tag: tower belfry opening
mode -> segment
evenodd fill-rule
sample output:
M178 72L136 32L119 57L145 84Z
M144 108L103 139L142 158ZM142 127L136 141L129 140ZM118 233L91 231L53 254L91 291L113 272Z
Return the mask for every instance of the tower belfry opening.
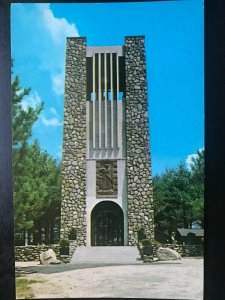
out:
M67 38L66 59L65 90L62 175L61 237L67 238L72 227L77 228L77 245L97 246L136 245L138 228L144 228L146 236L154 238L154 225L150 151L149 138L148 107L144 36L125 37L125 43L121 46L113 46L91 47L86 45L86 38Z
M114 149L118 148L118 108L123 105L117 103L123 101L125 91L124 74L124 57L122 51L122 47L87 47L87 61L86 65L87 79L87 96L89 115L89 121L91 130L89 130L90 148L93 149Z

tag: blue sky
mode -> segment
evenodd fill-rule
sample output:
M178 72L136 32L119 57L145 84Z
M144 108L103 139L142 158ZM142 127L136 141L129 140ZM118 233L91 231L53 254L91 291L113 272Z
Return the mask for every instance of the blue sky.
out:
M23 102L24 110L29 105L35 107L43 99L45 107L33 130L33 136L38 138L42 149L46 150L54 157L60 159L62 150L64 69L66 36L86 36L88 46L107 45L123 45L125 35L145 35L148 87L151 146L152 167L153 175L159 174L167 168L174 167L180 162L184 162L199 149L204 148L204 41L203 37L204 27L204 9L202 0L185 0L187 1L136 3L75 4L12 4L11 23L12 55L14 62L14 73L19 75L22 87L32 87L32 92Z

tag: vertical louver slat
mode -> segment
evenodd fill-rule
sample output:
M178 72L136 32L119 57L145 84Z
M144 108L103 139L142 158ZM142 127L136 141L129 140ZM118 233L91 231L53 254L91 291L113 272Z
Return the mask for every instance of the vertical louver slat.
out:
M117 52L116 57L116 67L117 81L117 89L116 93L117 101L119 100L119 57Z
M121 135L119 131L121 127L117 124L120 117L120 89L123 89L123 85L121 79L121 70L120 66L121 62L121 54L117 51L108 51L102 50L94 50L90 57L90 62L87 58L87 71L89 78L87 84L87 93L89 96L90 103L89 108L89 135L91 148L96 149L116 149L119 147L118 140Z
M109 101L107 101L107 106L108 120L107 119L108 127L107 125L108 129L108 148L111 148L111 131L112 133L111 126L111 102Z
M88 101L88 108L87 113L89 117L89 122L87 130L88 130L89 134L89 142L90 148L93 148L93 103L92 101Z
M113 111L113 55L114 54L110 53L110 79L111 85L110 83L111 93L111 147L114 148L114 138L113 140L114 132L114 127L113 122L114 124Z
M95 125L95 100L96 102L95 95L95 53L93 53L93 80L92 78L93 82L93 100L92 98L93 104L92 103L93 113L93 119L92 117L93 121L92 123L93 131L93 148L97 147L96 146L96 141L95 134L96 130Z
M117 131L118 133L117 119L118 121L117 114L118 109L117 111L118 106L117 105L117 101L114 101L114 110L113 114L114 120L114 148L117 148L118 146L118 136Z
M108 146L108 137L107 130L108 132L107 116L107 105L108 101L107 86L107 55L108 54L104 53L104 71L105 79L104 77L105 81L105 91L104 89L105 95L105 148L109 147Z
M101 139L101 121L102 117L101 110L101 55L99 52L98 57L98 107L99 113L98 111L99 119L99 125L98 123L99 131L99 148L103 147L102 146Z
M105 148L105 103L107 102L103 101L101 103L101 139L102 143L101 147L104 148Z
M95 101L95 103L93 103L95 106L95 121L94 121L96 129L95 136L96 141L95 146L95 148L99 148L100 147L99 142L99 111L98 109L99 101Z

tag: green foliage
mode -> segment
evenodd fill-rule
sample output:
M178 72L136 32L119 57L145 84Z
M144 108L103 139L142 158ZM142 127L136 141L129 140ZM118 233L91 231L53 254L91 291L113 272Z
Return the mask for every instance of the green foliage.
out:
M204 151L202 151L197 153L197 157L193 159L189 170L184 164L177 165L179 166L175 169L167 169L162 175L153 177L154 200L155 218L156 226L163 231L166 231L170 233L178 227L182 227L186 228L190 227L193 221L199 220L202 226L204 217L203 215L204 201Z
M65 239L61 239L59 244L60 246L60 248L69 248L69 241Z
M138 241L141 241L146 238L146 236L145 231L143 227L140 227L140 229L139 227L137 231Z
M141 241L143 247L151 247L152 245L152 241L149 239L145 239Z
M16 230L27 230L33 228L35 223L36 223L41 219L49 217L53 214L56 207L60 205L60 167L46 152L42 152L37 141L32 144L26 146L24 154L20 159L19 164L17 158L18 149L14 149L14 198L15 220Z
M18 75L12 82L13 116L13 164L14 186L14 204L15 230L19 232L36 229L41 225L43 227L48 226L54 219L60 215L61 181L60 175L61 173L61 167L59 163L49 155L46 151L42 151L37 140L29 144L29 140L32 135L32 127L43 108L43 102L36 108L29 107L25 110L23 109L22 102L25 96L29 95L30 89L21 89Z
M29 140L28 139L32 136L32 127L35 122L38 118L38 117L44 106L44 103L42 102L36 108L28 107L27 110L22 109L22 102L25 96L28 96L31 90L30 88L24 89L22 89L20 85L20 81L18 76L15 76L15 77L12 82L12 100L13 104L12 111L13 119L12 123L13 127L13 146L16 147L20 147L25 143Z
M32 291L31 285L34 283L39 282L35 280L29 280L26 278L20 278L16 277L16 298L19 299L23 298L26 299L30 299L34 297L34 295Z
M77 229L74 227L73 226L70 230L70 234L77 234Z
M69 236L68 236L70 240L76 240L77 236L77 229L74 227L72 227L69 232Z
M192 195L193 199L192 203L194 215L196 220L200 221L200 225L202 225L203 227L204 221L204 183L205 179L204 168L204 150L202 151L198 151L197 153L197 157L192 159L193 164L191 165L192 183Z
M59 245L60 243L60 255L69 255L69 240L65 239L61 239Z

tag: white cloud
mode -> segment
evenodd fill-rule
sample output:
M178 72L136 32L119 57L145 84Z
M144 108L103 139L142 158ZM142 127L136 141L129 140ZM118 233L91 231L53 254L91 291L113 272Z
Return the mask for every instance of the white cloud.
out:
M197 157L197 154L191 154L187 156L186 160L186 164L188 168L189 169L190 169L192 164L193 164L193 159Z
M68 36L79 36L78 31L74 23L70 24L69 24L67 20L64 18L56 18L50 8L50 4L46 4L41 6L38 3L38 8L39 6L41 13L42 11L42 18L46 28L54 42L59 44L60 43L64 42L65 37Z
M56 74L52 75L51 80L52 78L52 83L53 87L52 85L53 91L54 91L56 95L62 95L64 92L64 70L63 72Z
M188 169L190 169L192 164L193 164L193 159L197 158L198 154L196 153L188 155L185 162L186 162L186 165ZM199 150L200 152L204 150L204 148L200 148Z
M59 118L59 116L55 108L53 107L50 108L50 113L54 115L58 118Z
M16 4L12 5L12 54L15 60L15 67L17 61L26 60L27 63L25 67L27 72L34 74L41 71L47 72L50 83L50 87L57 96L63 95L64 89L64 78L66 38L70 36L75 37L79 36L78 30L75 24L63 18L59 18L55 16L51 8L51 4ZM31 87L32 85L32 80L36 80L31 78ZM47 77L45 77L47 83Z
M25 111L28 111L28 108L31 107L35 109L41 102L41 99L39 95L36 91L32 91L29 95L25 96L21 102L22 109Z
M62 159L62 145L58 145L58 150L59 150L56 155L59 159Z
M62 126L62 122L61 124L57 118L54 118L48 119L43 116L40 117L40 118L43 125L47 126L47 127L51 126L53 127L58 126Z
M42 124L48 127L51 126L51 127L62 126L62 124L59 120L59 116L55 108L53 107L51 107L49 111L51 115L55 115L54 116L53 118L46 118L43 113L40 117L40 120Z
M50 60L54 60L57 67L52 66L52 63L49 64L54 68L49 72L51 73L52 89L56 95L63 95L64 91L64 71L65 66L64 63L65 59L65 55L66 37L71 37L69 36L75 37L79 36L78 30L73 22L71 24L64 18L57 18L53 13L50 7L50 4L36 4L37 7L40 13L40 20L43 28L51 39L51 43L48 39L48 43L52 44L52 47L50 51L49 56ZM57 60L53 58L56 53ZM50 62L44 61L48 64Z

